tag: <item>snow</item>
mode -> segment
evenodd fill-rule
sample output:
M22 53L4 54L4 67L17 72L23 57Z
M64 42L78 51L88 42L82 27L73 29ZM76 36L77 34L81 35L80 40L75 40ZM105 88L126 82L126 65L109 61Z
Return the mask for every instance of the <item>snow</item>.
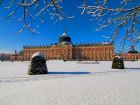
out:
M39 56L45 58L45 55L41 52L35 52L37 53L33 54L31 58L33 58L37 56Z
M45 75L27 75L28 67L30 62L26 61L22 62L0 62L0 105L140 105L140 65L139 67L140 61L131 62L127 61L125 63L125 69L111 69L112 61L99 61L99 63L95 63L95 61L87 61L80 63L76 61L72 62L73 61L62 62L64 61L51 61L47 61L47 63L49 74Z

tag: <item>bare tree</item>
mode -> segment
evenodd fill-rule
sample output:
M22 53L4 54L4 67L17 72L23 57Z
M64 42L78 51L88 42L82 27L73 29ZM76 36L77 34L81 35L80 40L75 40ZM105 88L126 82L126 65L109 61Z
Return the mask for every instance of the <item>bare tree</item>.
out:
M37 19L39 19L41 23L43 23L47 20L43 19L43 18L46 14L50 16L50 19L55 19L55 21L61 21L63 19L69 19L73 17L69 17L63 13L61 5L62 4L62 0L4 0L0 0L0 4L3 5L3 6L8 12L7 16L5 18L9 19L10 17L14 17L16 14L16 18L19 22L23 22L23 26L19 31L19 33L24 31L26 29L34 34L37 33L36 29L32 27L33 22Z
M138 0L120 0L116 1L117 4L113 6L114 5L110 5L110 3L116 0L79 0L79 2L82 2L82 5L78 6L82 10L81 15L85 15L83 14L85 13L92 16L93 18L94 19L98 21L99 28L98 26L97 31L99 31L110 26L112 27L112 34L109 36L104 36L112 39L112 43L116 39L120 32L122 32L120 43L121 46L125 46L126 41L129 41L132 45L131 47L137 45L135 44L139 43L140 37L140 25L139 27L140 21L140 1ZM36 29L32 28L32 23L33 25L34 20L40 19L41 24L42 23L46 20L42 18L47 14L51 17L49 18L58 21L63 19L67 19L74 18L68 16L63 13L62 6L63 1L61 0L0 0L0 5L7 9L10 13L5 18L9 18L18 14L17 18L19 22L23 22L23 26L19 32L19 33L24 31L26 29L33 33L37 33Z
M113 27L112 35L110 37L114 43L114 39L115 41L118 35L119 35L120 31L124 34L122 35L121 36L120 43L118 43L122 46L125 46L126 41L129 41L132 45L129 47L134 48L135 45L139 43L140 39L140 1L138 0L119 0L115 2L118 3L113 6L109 4L113 4L110 2L114 2L111 0L93 0L92 2L89 0L84 0L83 4L80 6L78 7L82 9L81 15L84 15L82 14L86 13L90 15L97 21L99 26L97 29L97 31L99 31L110 26ZM122 48L124 49L122 50L128 50L126 49ZM106 37L108 38L108 36L105 36Z

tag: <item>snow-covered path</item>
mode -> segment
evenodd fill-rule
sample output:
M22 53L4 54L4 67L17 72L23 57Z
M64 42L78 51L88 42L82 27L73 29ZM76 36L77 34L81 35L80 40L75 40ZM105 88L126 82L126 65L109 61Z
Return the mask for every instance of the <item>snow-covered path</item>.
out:
M29 62L6 62L0 63L0 105L140 105L140 65L139 67L140 62L125 62L125 67L128 69L121 70L117 70L111 69L111 62L101 62L98 64L79 64L76 62L49 61L48 61L47 62L49 73L48 75L29 76L27 73Z

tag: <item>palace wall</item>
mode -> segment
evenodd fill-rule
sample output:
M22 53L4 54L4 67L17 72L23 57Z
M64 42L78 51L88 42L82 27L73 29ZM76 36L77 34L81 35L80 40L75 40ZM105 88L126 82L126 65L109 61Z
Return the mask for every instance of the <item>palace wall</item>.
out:
M53 45L49 46L24 46L23 49L23 55L17 56L19 55L11 55L11 60L30 60L32 55L37 52L43 52L47 60L97 60L108 61L113 59L114 53L114 45L113 43L109 43L91 44L84 44L74 45L72 44L70 36L67 35L66 30L59 38L59 42ZM128 53L126 54L121 54L121 55L123 58L125 60L140 59L140 53Z
M32 55L37 52L43 52L46 57L46 59L51 60L58 59L75 60L112 60L114 52L114 46L112 45L84 45L80 46L82 45L77 46L69 45L52 45L54 46L46 47L48 46L44 47L24 47L23 52L23 59L26 60L30 60Z

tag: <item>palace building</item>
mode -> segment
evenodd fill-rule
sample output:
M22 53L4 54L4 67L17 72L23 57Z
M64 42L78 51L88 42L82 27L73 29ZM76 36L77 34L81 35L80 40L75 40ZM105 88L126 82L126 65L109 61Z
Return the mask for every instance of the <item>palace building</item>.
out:
M92 44L80 44L76 45L72 44L71 39L72 38L65 33L67 32L65 32L61 35L60 35L58 43L56 43L50 46L24 46L23 49L23 60L30 60L32 55L37 52L43 52L46 57L47 60L52 60L56 59L63 60L112 60L112 59L114 52L114 47L113 43L108 43Z
M19 56L20 55L15 54L11 56L10 57L11 60L30 60L32 55L37 52L41 52L45 55L47 60L104 60L108 61L113 59L114 53L114 43L108 43L110 42L105 43L91 44L75 44L77 45L72 44L71 37L66 34L68 33L65 32L61 35L60 35L58 43L56 43L52 45L48 46L43 45L37 46L39 45L33 46L23 46L23 54ZM134 50L125 54L121 54L121 55L124 59L125 60L140 59L140 53L134 53L133 54Z

